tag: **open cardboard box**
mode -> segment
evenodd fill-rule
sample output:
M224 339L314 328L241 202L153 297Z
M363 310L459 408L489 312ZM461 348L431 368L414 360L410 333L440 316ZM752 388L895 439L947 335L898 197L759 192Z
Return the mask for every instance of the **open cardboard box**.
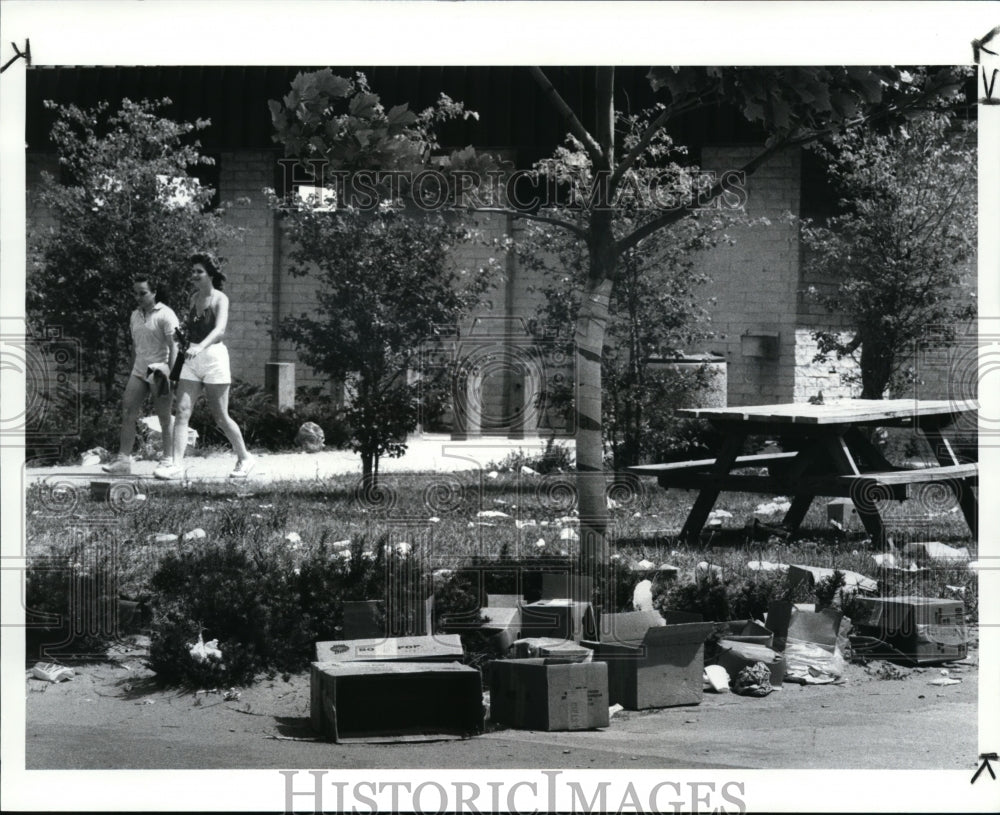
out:
M631 710L698 704L702 701L705 639L714 631L714 623L682 623L674 625L649 625L639 637L637 629L632 629L629 640L614 639L612 634L607 640L581 643L593 649L595 661L602 661L608 664L610 702Z
M320 662L376 661L433 661L437 662L460 661L464 654L460 636L456 634L440 634L432 636L397 637L382 637L352 640L316 642L316 659Z

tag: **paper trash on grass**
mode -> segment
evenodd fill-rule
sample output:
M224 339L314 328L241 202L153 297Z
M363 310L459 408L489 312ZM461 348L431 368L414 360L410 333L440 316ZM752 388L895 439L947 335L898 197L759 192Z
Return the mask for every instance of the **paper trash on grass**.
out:
M789 567L788 564L780 563L775 563L767 561L757 560L747 562L747 568L752 571L761 571L786 573Z
M760 504L754 509L754 514L769 515L786 512L791 508L791 503L785 500L777 499L773 501Z
M203 539L207 537L205 530L201 528L196 528L184 533L183 539L186 541Z
M967 547L954 548L939 542L910 542L905 545L904 553L921 564L936 564L940 563L953 564L966 564L971 558Z
M54 663L49 663L37 662L30 670L30 675L34 678L54 683L72 679L75 675L74 670L66 666L62 666Z
M482 518L507 518L512 517L508 514L498 510L484 510L477 513L477 517Z
M159 544L176 542L178 539L178 535L171 533L156 533L149 536L149 539L155 543Z

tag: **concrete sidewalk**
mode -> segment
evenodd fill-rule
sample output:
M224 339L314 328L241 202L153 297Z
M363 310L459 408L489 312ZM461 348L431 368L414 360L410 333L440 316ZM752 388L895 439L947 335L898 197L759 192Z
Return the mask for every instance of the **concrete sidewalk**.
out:
M449 472L485 469L489 464L498 463L514 452L522 451L529 456L539 455L545 451L547 439L536 437L515 438L487 437L455 441L447 434L426 434L409 438L407 452L400 458L383 457L379 463L380 473L419 472ZM359 455L346 450L326 450L315 454L302 452L280 453L257 453L255 466L246 481L257 484L316 480L347 474L361 475L361 461ZM235 464L235 455L228 451L204 456L187 456L184 461L184 481L226 481ZM26 483L31 483L58 478L95 480L121 478L104 473L99 464L25 468ZM132 478L151 479L158 464L154 461L137 460L133 463ZM573 439L563 439L556 443L573 450Z

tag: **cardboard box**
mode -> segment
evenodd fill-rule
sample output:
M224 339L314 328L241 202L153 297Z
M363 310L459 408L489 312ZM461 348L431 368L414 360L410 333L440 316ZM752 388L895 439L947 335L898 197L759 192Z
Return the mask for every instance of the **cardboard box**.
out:
M802 610L796 606L786 601L772 601L769 605L765 621L767 626L774 634L773 644L774 650L783 651L787 640L790 639L818 644L831 650L837 645L843 614L838 610L831 608L815 611Z
M631 642L641 640L648 628L664 626L666 622L658 611L652 610L630 612L601 614L599 626L599 641L622 641Z
M784 680L786 664L782 656L767 646L750 642L739 642L723 639L718 644L718 650L714 663L725 668L731 679L735 679L739 672L744 668L762 662L767 665L771 673L770 682L773 687L780 687Z
M520 639L521 627L521 609L516 607L491 606L480 610L481 615L488 620L481 625L481 630L489 635L488 644L495 653L504 655L519 637Z
M584 639L597 640L596 620L590 603L565 599L545 599L522 606L521 632L523 637L563 639L575 642Z
M793 588L803 581L808 587L812 588L821 580L832 577L835 569L802 565L789 565L788 572L789 587ZM864 592L873 593L878 591L877 581L859 573L847 570L840 570L845 578L845 590L853 592Z
M929 664L966 658L968 637L963 603L948 599L902 596L891 598L858 598L857 605L864 612L856 613L854 623L856 633L880 639L909 660L918 664Z
M458 664L359 662L313 662L311 668L310 720L314 730L337 742L355 741L408 740L447 736L462 737L481 732L484 724L481 676L475 668Z
M724 637L729 641L754 644L771 648L774 634L771 630L754 620L750 619L745 621L730 621L724 624Z
M496 660L491 665L490 718L492 722L520 729L555 731L585 730L609 726L608 667L600 662L578 663L553 662L546 659L526 659L522 660Z
M343 606L343 623L342 630L344 638L348 640L377 638L387 636L388 632L383 600L366 600L364 601L344 601Z
M541 599L570 599L590 603L593 596L593 578L567 572L550 573L546 572L541 575L542 579L541 588Z
M853 502L850 498L836 498L829 501L826 506L828 522L836 522L840 529L845 531L863 528L862 527L861 521Z
M653 626L647 629L640 640L584 643L594 650L594 659L608 663L609 689L610 701L631 710L667 707L701 703L703 690L704 642L714 629L713 623L684 623L675 625Z
M487 608L520 608L524 603L523 598L519 595L487 594Z
M514 658L519 659L543 657L558 658L567 662L575 662L590 661L592 657L592 650L583 643L579 644L562 639L542 638L522 638L513 643Z
M461 660L464 655L460 636L456 634L440 634L433 636L403 637L393 638L381 637L364 639L321 642L316 643L316 659L320 662L376 661L430 661L443 662Z

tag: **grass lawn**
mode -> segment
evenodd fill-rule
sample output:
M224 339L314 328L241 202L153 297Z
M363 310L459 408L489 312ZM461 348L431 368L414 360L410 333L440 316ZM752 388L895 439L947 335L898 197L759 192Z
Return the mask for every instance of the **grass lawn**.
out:
M98 556L113 556L118 593L129 598L148 593L148 582L165 552L188 551L231 541L251 552L285 551L295 562L321 544L350 540L372 547L382 538L389 547L401 547L427 571L461 568L472 560L575 558L579 545L574 539L575 490L573 473L541 476L499 475L494 480L479 472L383 475L379 490L359 496L356 477L344 476L320 482L256 487L229 483L184 486L146 482L145 500L129 502L110 514L105 502L82 500L67 513L34 485L27 493L27 552L36 564L62 559L82 570ZM724 493L715 508L730 513L717 528L706 529L700 545L680 544L676 538L696 493L658 488L654 479L644 479L632 487L611 488L610 554L619 564L668 563L690 573L701 560L720 565L727 576L746 576L748 562L756 560L841 568L879 577L870 542L860 524L841 532L826 521L826 499L816 499L798 534L791 539L753 540L748 528L759 505L772 502L775 497ZM911 541L935 541L976 551L960 512L945 499L930 509L914 500L889 505L882 513L896 546ZM887 587L894 592L961 598L973 614L977 606L975 573L963 568L940 568L912 579L901 579ZM781 513L756 514L761 521L778 524Z

